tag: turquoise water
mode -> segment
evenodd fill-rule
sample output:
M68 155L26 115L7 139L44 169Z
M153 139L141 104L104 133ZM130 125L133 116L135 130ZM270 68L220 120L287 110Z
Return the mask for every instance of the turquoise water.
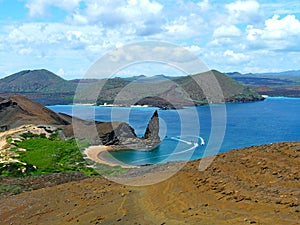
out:
M194 107L180 110L159 110L161 126L160 136L163 141L157 148L150 152L128 151L108 153L116 159L128 164L138 165L160 163L168 161L197 159L207 155L211 155L243 147L264 144L287 141L300 141L300 98L295 98L273 97L261 102L247 103L239 103L227 104L223 106L218 105ZM74 115L86 119L95 119L101 121L126 121L134 128L138 136L142 136L146 128L148 121L156 108L135 108L80 106L75 106ZM72 106L68 105L49 106L49 108L57 112L72 114ZM219 147L217 142L221 142Z

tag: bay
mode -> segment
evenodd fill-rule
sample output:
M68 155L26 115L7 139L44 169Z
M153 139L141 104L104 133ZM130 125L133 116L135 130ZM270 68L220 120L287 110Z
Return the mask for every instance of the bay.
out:
M159 114L161 127L160 136L163 141L157 148L150 152L136 151L127 151L107 153L102 157L113 158L128 164L136 165L160 163L177 160L192 160L219 153L244 147L278 142L291 141L300 141L300 98L269 97L265 100L260 102L244 103L234 103L223 105L219 105L192 107L178 110L159 110ZM94 119L100 121L124 121L129 123L135 130L137 135L141 136L144 134L147 124L156 108L152 107L111 107L76 105L57 105L48 107L54 111L60 112L86 119ZM213 144L220 141L220 146ZM214 113L216 111L222 114Z

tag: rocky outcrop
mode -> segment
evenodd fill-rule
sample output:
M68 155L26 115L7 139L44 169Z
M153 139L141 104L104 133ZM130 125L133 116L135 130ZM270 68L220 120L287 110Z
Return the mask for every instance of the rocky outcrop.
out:
M118 122L120 123L109 123L107 124L103 123L98 125L97 127L100 139L101 139L103 145L116 145L126 149L134 149L139 148L143 146L143 142L137 137L133 128L126 123L122 122ZM107 129L103 129L104 127L108 127L107 126L111 125L111 131L106 133L105 134L105 130L108 131Z
M83 120L64 114L58 114L38 103L32 101L21 95L12 95L7 99L0 102L0 131L4 131L24 125L32 124L41 126L50 130L51 132L54 128L52 127L59 127L63 129L62 136L64 138L75 138L88 141L92 145L97 145L101 144L106 145L113 145L120 149L128 149L149 150L156 146L160 141L158 134L159 132L159 123L158 112L155 111L148 124L145 134L142 138L138 138L133 128L128 124L124 122L100 122Z
M106 123L104 123L97 125L97 129L101 140L103 145L115 145L123 149L151 150L155 147L160 143L159 130L159 120L158 113L159 112L155 111L148 124L144 135L142 138L138 138L133 128L126 123L121 123L117 124L109 123L111 126ZM108 131L108 126L111 130L110 132L104 132L105 130ZM106 127L106 129L103 128Z
M16 105L16 103L11 100L2 99L2 101L0 103L0 110L2 110L8 107Z
M158 111L156 110L150 120L146 129L143 139L147 141L149 144L154 145L160 142L159 131L159 120Z
M145 135L141 138L137 137L137 136L133 128L128 124L124 122L102 122L88 121L77 118L64 114L59 114L62 118L72 124L65 126L63 130L63 133L66 138L70 138L75 137L80 140L84 140L88 141L92 145L105 145L114 146L116 150L132 149L141 150L145 150L145 151L153 149L160 142L159 133L159 123L158 112L156 111L151 118L146 129Z
M159 135L159 122L158 111L156 110L152 116L149 122L144 135L144 139L157 140L157 139L159 140L160 139L158 133Z

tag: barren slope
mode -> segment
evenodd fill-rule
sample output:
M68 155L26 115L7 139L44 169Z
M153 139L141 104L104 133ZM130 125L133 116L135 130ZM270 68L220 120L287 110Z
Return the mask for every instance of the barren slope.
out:
M7 100L0 101L0 127L6 127L6 129L16 128L17 127L26 124L38 124L59 125L65 125L69 123L64 120L56 113L47 108L40 104L32 101L25 97L24 96L15 94L10 96Z
M91 178L80 181L42 189L2 199L0 205L0 224L7 224L131 224L240 224L299 224L300 220L299 206L300 184L300 143L280 143L276 144L254 147L233 151L217 156L213 163L203 172L198 171L199 161L190 162L179 172L169 179L154 185L139 187L125 186L100 178ZM136 175L131 179L151 179L169 172L177 165L170 165L154 170L152 174L142 173L148 168L143 168L138 171L128 173Z

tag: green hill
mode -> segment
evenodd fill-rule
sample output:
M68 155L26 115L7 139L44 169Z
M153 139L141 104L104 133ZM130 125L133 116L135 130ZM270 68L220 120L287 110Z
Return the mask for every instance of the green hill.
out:
M140 76L125 78L100 79L74 80L69 81L64 79L49 71L43 69L41 70L28 70L19 72L4 78L0 80L0 95L5 96L12 94L22 94L33 100L45 105L58 104L69 104L73 103L75 91L77 90L75 103L95 103L95 96L98 96L97 104L112 103L123 105L127 105L140 104L156 106L164 108L169 108L180 107L188 105L199 105L206 104L210 102L217 103L224 102L244 102L260 100L262 99L260 95L224 74L217 71L211 71L190 76L180 77L167 77L162 75L150 77ZM81 87L76 89L79 82ZM220 85L222 91L218 90ZM206 97L209 93L209 98Z
M77 85L75 83L65 80L57 75L45 69L39 70L26 70L13 74L2 79L0 79L0 95L6 97L12 94L21 94L44 105L59 104L69 104L73 102L73 98L75 91Z
M153 77L148 78L143 78L142 81L138 80L131 82L118 78L107 80L103 87L99 88L103 83L94 86L93 90L101 90L99 95L98 104L109 103L113 103L123 105L131 105L136 104L156 106L166 108L174 108L190 105L201 105L209 103L236 102L248 102L260 100L264 100L261 96L249 88L241 84L224 74L214 70L207 72L184 77L159 79L154 80Z
M16 73L2 79L0 79L0 92L3 93L40 93L44 94L49 93L56 93L60 92L61 93L74 92L76 84L68 81L47 70L43 69L41 70L27 70Z
M215 70L210 71L212 72L207 72L181 78L175 80L191 97L193 101L201 103L206 102L206 97L201 88L204 90L209 90L208 93L211 93L216 96L210 96L210 100L211 100L217 103L222 99L226 102L247 102L251 101L262 100L262 97L254 91L238 82L234 80L225 74ZM219 87L214 87L213 83L218 83ZM220 87L223 96L218 96L220 93L219 88ZM214 82L213 75L215 77L217 82ZM204 82L210 79L213 79L209 82ZM196 84L195 79L198 82ZM200 83L200 86L197 84Z

